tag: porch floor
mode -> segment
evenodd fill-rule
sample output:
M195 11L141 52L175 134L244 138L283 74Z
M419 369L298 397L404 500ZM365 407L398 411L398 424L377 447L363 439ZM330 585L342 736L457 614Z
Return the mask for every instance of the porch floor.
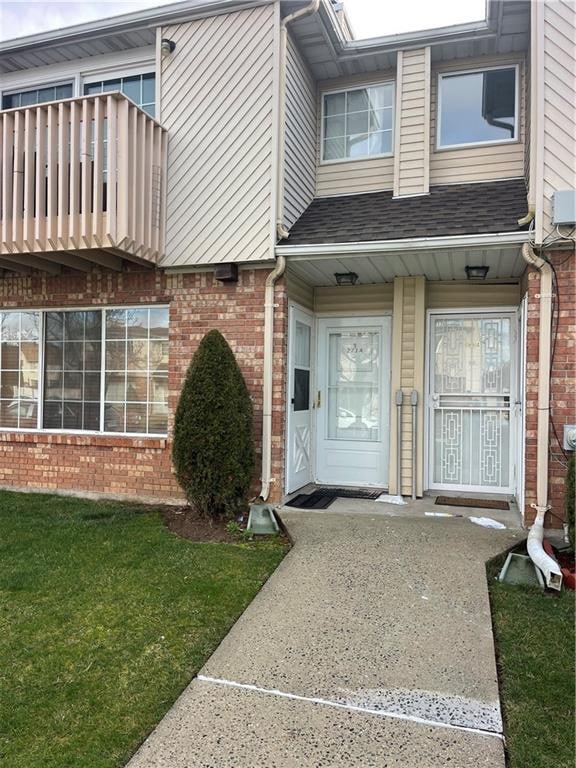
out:
M329 766L333 768L407 768L440 768L448 764L464 768L505 768L502 728L485 561L523 538L521 530L485 530L462 518L423 518L420 513L390 517L378 511L384 504L344 499L337 512L313 513L291 509L280 512L295 545L191 685L129 763L129 768L189 768L274 766L284 768Z
M492 494L457 493L439 491L433 493L428 491L423 497L414 501L408 497L404 497L405 505L400 505L364 499L338 498L325 510L302 510L302 512L313 514L351 514L377 516L411 518L431 518L448 515L455 518L483 517L492 519L503 524L509 529L522 529L521 513L515 500L508 495ZM435 504L436 496L444 496L504 500L509 502L510 509L506 510L440 505ZM299 494L322 490L323 486L310 484L285 497L283 504ZM293 508L285 508L281 505L281 509L292 512Z

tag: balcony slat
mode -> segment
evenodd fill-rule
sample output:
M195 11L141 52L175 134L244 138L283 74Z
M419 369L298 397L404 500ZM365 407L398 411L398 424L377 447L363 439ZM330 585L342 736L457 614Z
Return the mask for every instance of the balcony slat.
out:
M13 170L14 114L3 114L3 130L2 137L3 141L2 182L2 239L4 246L3 250L11 250L10 245L12 239L13 179Z
M92 220L91 209L92 205L91 192L92 187L91 183L92 169L92 122L93 102L89 100L84 100L82 104L82 115L81 138L82 149L81 160L82 175L81 186L81 238L85 247L91 247L92 243Z
M118 112L118 156L117 163L118 167L117 184L117 242L127 242L130 231L130 212L129 208L130 172L130 103L126 100L122 100L119 105Z
M23 159L24 167L23 232L24 245L28 250L33 249L34 245L34 196L35 192L34 185L36 169L35 144L37 132L36 119L36 115L34 110L27 110L25 113L24 128L24 155Z
M108 133L108 167L107 194L107 226L106 231L111 242L117 243L117 203L118 149L118 101L111 96L108 96L106 105Z
M103 196L104 174L104 103L101 97L97 97L94 103L93 132L94 132L93 155L93 190L92 194L93 206L93 218L92 231L95 236L97 245L102 246L103 228Z
M35 190L35 208L34 231L35 249L46 250L46 183L47 133L47 115L46 110L42 107L36 108L36 167Z
M70 106L70 158L69 217L69 232L73 247L78 249L80 242L80 210L81 188L81 157L80 122L81 110L80 105L76 102L72 102Z
M57 105L49 105L47 108L47 218L46 222L47 238L52 249L57 249L57 237L58 233L57 229L58 201L57 197L58 151L58 109Z
M24 204L23 197L24 175L23 161L24 151L24 114L20 111L15 114L14 129L14 162L13 185L12 214L12 239L17 249L23 250L23 210Z
M70 111L68 103L60 103L58 106L58 209L57 226L58 240L62 247L66 247L68 235L69 211L69 165Z

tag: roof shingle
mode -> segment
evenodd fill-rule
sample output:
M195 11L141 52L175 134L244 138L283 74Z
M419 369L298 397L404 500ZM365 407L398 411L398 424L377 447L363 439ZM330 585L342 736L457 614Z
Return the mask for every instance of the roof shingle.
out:
M392 191L314 199L291 230L288 238L283 241L283 245L380 241L395 239L498 233L521 231L516 221L527 213L527 194L523 178L496 182L432 186L428 195L392 199Z

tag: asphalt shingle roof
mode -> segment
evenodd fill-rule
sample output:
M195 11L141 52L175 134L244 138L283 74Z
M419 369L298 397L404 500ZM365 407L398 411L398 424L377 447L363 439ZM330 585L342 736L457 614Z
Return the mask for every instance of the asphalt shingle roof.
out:
M393 199L390 191L315 199L292 227L289 237L281 243L286 245L324 243L359 242L424 237L434 237L511 232L520 231L517 220L527 212L527 196L525 184L522 178L495 182L449 185L430 187L430 195Z

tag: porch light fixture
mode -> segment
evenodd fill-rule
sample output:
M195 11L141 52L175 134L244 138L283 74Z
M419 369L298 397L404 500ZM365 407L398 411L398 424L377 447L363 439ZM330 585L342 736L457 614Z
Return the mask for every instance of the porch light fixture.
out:
M466 274L468 280L485 280L489 270L489 266L465 266L465 270Z
M161 41L161 52L163 56L168 56L174 52L176 46L175 42L164 37Z
M358 280L358 275L354 272L349 272L345 273L335 273L334 276L338 286L351 286L355 285Z

